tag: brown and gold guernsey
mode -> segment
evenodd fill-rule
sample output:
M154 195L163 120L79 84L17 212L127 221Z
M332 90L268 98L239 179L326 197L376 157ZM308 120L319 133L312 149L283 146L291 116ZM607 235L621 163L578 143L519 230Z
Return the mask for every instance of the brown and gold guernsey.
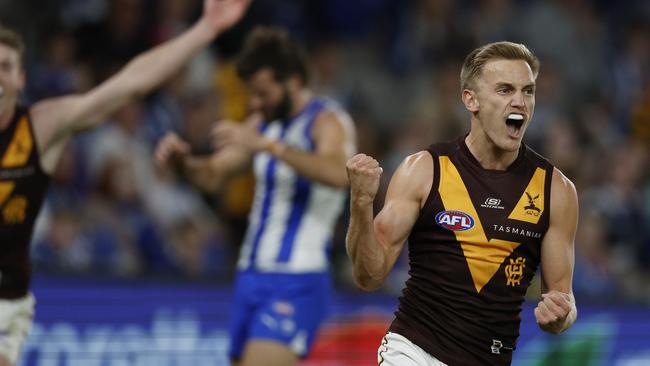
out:
M28 110L24 108L17 108L13 120L4 130L0 131L0 299L12 299L25 296L28 292L31 274L30 260L29 256L30 244L34 223L44 198L49 181L48 176L42 170Z
M410 277L403 292L395 319L390 327L390 331L403 335L432 355L450 366L509 365L519 334L520 314L525 294L539 264L541 242L549 225L550 187L553 168L550 163L523 144L515 161L504 171L484 170L461 139L453 142L433 145L428 149L434 160L434 180L432 189L408 240L410 267Z

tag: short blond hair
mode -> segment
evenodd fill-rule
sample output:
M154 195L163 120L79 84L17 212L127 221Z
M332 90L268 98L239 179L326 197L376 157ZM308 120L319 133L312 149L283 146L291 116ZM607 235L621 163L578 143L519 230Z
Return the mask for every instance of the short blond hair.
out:
M488 61L501 59L510 60L522 60L527 62L533 73L534 78L537 78L540 66L539 60L525 45L506 41L487 44L472 51L465 59L460 75L460 80L461 90L476 88L475 82L481 76L484 66Z
M20 62L22 62L24 55L25 50L25 46L24 42L22 38L18 33L11 29L0 24L0 43L8 47L14 49L18 53Z

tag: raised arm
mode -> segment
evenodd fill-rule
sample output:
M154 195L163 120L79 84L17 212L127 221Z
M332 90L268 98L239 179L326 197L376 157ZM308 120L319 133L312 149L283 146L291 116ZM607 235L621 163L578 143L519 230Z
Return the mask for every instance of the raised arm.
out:
M548 332L557 334L567 329L575 322L577 315L577 310L572 290L572 283L574 264L574 243L578 217L578 202L575 188L571 181L558 170L554 169L551 190L550 225L542 243L541 252L542 298L534 311L537 321L541 329Z
M425 151L407 157L394 174L389 185L384 206L373 221L373 203L378 188L381 169L376 160L363 154L356 155L346 163L351 187L351 197L350 202L351 214L346 243L347 252L352 262L354 280L358 287L369 292L381 286L395 263L429 193L433 179L433 164L431 155Z
M311 152L294 149L280 142L270 140L259 134L257 129L244 128L240 125L232 123L225 123L217 127L217 135L221 146L237 145L246 147L252 151L267 151L293 168L301 175L309 179L334 187L343 188L348 185L348 181L345 168L346 160L352 156L356 150L354 129L353 124L349 116L343 112L325 111L319 114L314 124L312 136L315 144L315 151Z
M53 172L64 144L74 133L94 127L105 120L112 113L129 102L150 92L179 70L186 63L202 48L209 44L219 33L233 25L244 13L250 0L204 0L202 17L189 29L180 35L136 57L115 75L85 94L68 96L45 100L34 105L31 112L34 123L43 166L47 172Z

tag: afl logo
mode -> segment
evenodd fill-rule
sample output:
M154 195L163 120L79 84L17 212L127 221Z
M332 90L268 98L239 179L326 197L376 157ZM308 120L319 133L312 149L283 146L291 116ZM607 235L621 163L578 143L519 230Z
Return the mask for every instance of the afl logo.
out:
M469 215L463 212L459 211L447 210L449 211L443 211L438 213L435 217L437 224L442 227L452 231L464 231L470 229L474 226L474 219Z

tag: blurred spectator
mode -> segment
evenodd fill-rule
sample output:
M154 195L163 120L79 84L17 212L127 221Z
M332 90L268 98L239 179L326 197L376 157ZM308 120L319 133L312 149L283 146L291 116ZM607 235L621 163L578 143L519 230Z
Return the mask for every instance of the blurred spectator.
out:
M579 296L579 300L600 301L616 299L620 293L618 285L615 281L615 269L611 259L612 251L607 242L607 231L603 217L583 209L581 220L576 237L576 261L574 275L574 290ZM608 299L601 298L604 293L609 294Z
M73 93L77 91L86 89L79 84L83 82L83 73L76 69L75 64L76 50L76 41L68 32L57 32L48 35L45 41L46 43L44 61L33 65L27 71L30 77L28 79L27 93L32 100L38 100L59 95Z
M148 41L146 29L149 12L144 12L144 0L108 0L107 15L98 23L83 24L74 32L79 45L79 54L83 61L89 62L96 71L97 81L101 81L111 74L121 65L125 63L139 53L147 49L152 44Z
M645 24L634 24L627 25L628 28L624 34L622 49L615 53L614 58L614 63L612 67L613 89L612 97L616 112L616 125L625 132L629 132L630 118L634 108L638 103L642 102L644 88L648 88L648 73L650 70L650 32L648 32L647 20Z
M91 244L87 237L83 236L83 230L82 218L78 212L68 209L61 209L50 213L51 219L48 224L50 229L47 231L46 236L39 241L36 238L32 254L34 265L48 270L61 271L86 271L91 270L92 262Z
M210 218L196 216L187 218L176 223L171 229L170 236L171 256L174 260L175 267L179 273L190 278L206 278L210 276L215 277L227 278L234 269L235 258L233 251L229 249L224 237L219 232L213 223L205 222Z

